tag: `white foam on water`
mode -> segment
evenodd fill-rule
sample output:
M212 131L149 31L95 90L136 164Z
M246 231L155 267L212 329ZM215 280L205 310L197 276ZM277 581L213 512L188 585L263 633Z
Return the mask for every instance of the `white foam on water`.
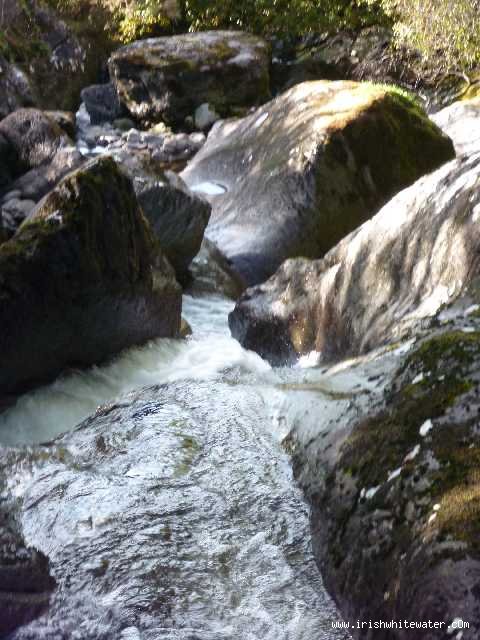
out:
M142 347L128 349L108 364L62 375L53 383L20 397L14 406L0 415L0 443L9 446L45 442L72 428L100 406L128 392L142 387L188 379L197 380L215 379L228 369L236 367L245 372L263 374L271 369L256 353L247 351L236 341L230 337L226 320L228 313L233 307L233 302L217 297L212 297L200 300L184 297L184 315L193 328L194 335L186 340L161 339L155 340Z
M221 195L227 192L226 187L214 182L206 181L190 187L191 191L208 195Z

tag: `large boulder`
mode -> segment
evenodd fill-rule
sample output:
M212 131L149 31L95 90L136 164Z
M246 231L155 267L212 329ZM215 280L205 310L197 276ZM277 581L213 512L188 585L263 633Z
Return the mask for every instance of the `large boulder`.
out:
M398 195L373 218L343 240L321 260L313 261L302 259L286 261L269 281L246 292L229 319L233 335L246 347L257 351L274 362L284 362L313 351L319 352L326 361L366 352L379 345L397 339L422 319L434 315L439 307L459 295L479 272L480 232L478 221L480 213L480 153L453 161Z
M11 152L15 157L16 166L13 172L19 174L48 163L53 159L58 150L71 144L71 140L54 120L39 109L19 109L0 121L0 134L10 146Z
M293 456L295 476L312 506L311 516L313 547L328 589L336 601L355 639L436 640L449 637L464 640L475 640L480 632L479 581L480 572L479 523L478 425L480 369L480 327L478 296L467 296L439 315L436 327L415 334L409 342L333 368L317 376L318 386L301 385L283 401L299 408L298 394L302 393L301 408L285 444ZM381 629L357 626L356 621L407 621L414 626Z
M255 36L239 32L214 31L143 40L126 46L114 52L109 61L110 75L116 87L121 102L136 120L148 123L163 121L170 125L182 125L188 116L192 116L200 105L207 104L221 116L227 116L239 109L245 109L263 102L269 98L269 49L265 41Z
M319 258L350 232L371 216L397 192L450 159L454 156L453 144L429 119L413 100L391 87L363 83L319 81L297 85L244 119L215 124L205 145L181 175L190 187L212 193L212 217L207 233L250 285L260 282L271 276L285 259L296 256Z
M122 111L115 86L111 83L97 85L92 85L81 90L81 98L85 105L86 110L90 117L91 124L95 125L107 122L111 122L120 117Z
M180 177L171 171L166 171L162 179L135 179L134 184L138 200L169 261L174 268L178 279L182 282L186 282L189 277L188 269L193 259L200 250L206 227L210 218L211 208L207 201L190 191Z
M151 338L177 335L180 325L181 293L171 267L161 253L137 202L131 181L120 172L112 159L102 158L93 161L64 178L42 201L12 239L0 246L0 300L1 336L0 395L16 393L54 376L68 366L85 366L102 361L126 347L145 342Z

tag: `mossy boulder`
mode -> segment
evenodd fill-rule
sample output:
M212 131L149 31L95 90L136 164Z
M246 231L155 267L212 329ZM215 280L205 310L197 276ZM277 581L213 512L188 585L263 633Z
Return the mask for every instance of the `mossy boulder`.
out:
M120 172L112 159L104 158L92 161L63 179L53 191L44 198L13 238L0 246L0 316L2 325L0 379L0 395L17 393L53 377L67 367L87 366L102 361L125 348L161 336L176 336L180 326L181 292L171 267L163 256L139 206L130 180Z
M404 628L381 632L381 637L390 640L434 640L448 636L470 640L477 638L480 631L480 594L478 588L480 565L480 495L478 414L480 410L480 325L477 318L470 316L421 339L399 367L386 391L382 407L364 418L352 420L344 430L333 457L317 447L315 459L309 459L308 448L297 447L296 467L306 486L315 487L310 496L313 505L312 524L315 551L327 585L347 620L406 620L419 623L437 622L437 627ZM366 627L352 631L355 638L368 639L379 637L380 631ZM468 628L459 627L460 619L468 623ZM451 625L458 624L454 635Z
M3 5L3 22L0 34L0 89L0 118L21 107L35 106L45 109L76 110L79 103L81 89L95 81L103 70L112 46L104 26L106 13L99 7L80 2L75 5L56 3L55 10L40 0L4 0Z
M325 362L365 353L379 346L399 339L424 320L432 317L442 305L453 301L479 274L480 229L478 222L480 207L480 154L458 158L396 196L374 217L343 240L321 260L298 259L286 261L269 281L247 291L230 317L231 332L247 348L255 350L275 363L294 360L299 356L313 351L320 352Z
M371 216L397 192L455 156L452 143L428 118L412 98L391 86L379 86L367 83L317 81L297 85L244 119L215 124L205 145L182 174L188 185L200 189L204 183L219 183L226 191L212 197L212 218L207 233L250 285L258 283L270 277L285 259L297 256L320 258L351 231Z
M206 103L221 116L231 115L237 109L245 109L266 101L269 97L269 48L265 41L255 36L240 32L214 31L143 40L123 47L112 54L109 63L110 75L116 87L121 102L135 120L148 124L163 121L172 126L181 126L188 116L193 116L199 106Z
M10 146L10 153L14 160L12 173L19 174L48 163L52 160L59 149L72 144L70 139L58 124L50 117L41 110L31 108L27 109L20 109L10 114L0 122L0 134Z

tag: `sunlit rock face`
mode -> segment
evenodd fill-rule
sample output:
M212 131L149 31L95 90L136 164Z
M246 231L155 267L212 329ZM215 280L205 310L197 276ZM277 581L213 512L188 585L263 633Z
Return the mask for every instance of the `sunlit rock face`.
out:
M385 385L383 399L374 406L371 395L358 415L343 415L341 420L325 419L326 412L298 420L289 438L289 448L293 452L295 473L313 507L311 518L314 549L328 589L335 598L346 620L353 624L352 636L364 640L386 639L405 640L412 637L423 640L435 640L448 637L475 640L480 632L478 583L480 578L479 448L478 415L480 408L480 320L477 292L475 305L469 297L457 301L458 308L442 312L438 319L442 325L417 334L408 343L395 371L385 374L388 369L382 361L370 379L374 385ZM425 626L382 630L356 627L357 620L392 621L406 620L415 624L437 623L437 628Z
M480 97L469 100L457 101L452 105L432 115L432 120L451 138L454 143L457 155L468 153L472 153L480 151L480 129L478 125L480 114Z
M454 299L479 274L480 226L480 154L455 160L396 196L373 218L343 240L321 260L313 261L302 259L286 261L269 281L247 291L230 317L230 326L233 334L245 346L276 362L289 360L311 351L321 352L325 359L339 359L347 355L363 353L383 343L396 339L421 319L434 315L440 306Z
M213 31L142 40L121 48L112 55L109 62L110 74L122 104L133 118L144 123L152 123L163 121L170 125L177 126L184 124L185 118L194 116L196 109L203 104L207 104L220 115L224 117L260 104L269 98L269 74L270 54L268 44L259 37L240 32Z
M151 230L140 209L130 180L120 172L112 159L102 158L91 162L68 176L43 200L11 239L0 246L0 300L1 334L0 395L13 393L52 377L68 366L89 365L101 361L124 348L156 337L176 335L180 324L181 293L172 268L159 251Z
M221 122L214 126L205 145L181 175L193 189L205 184L219 184L226 190L211 196L213 212L206 236L214 241L249 284L259 283L271 276L285 259L298 256L319 258L350 232L375 213L389 198L424 174L435 169L454 156L453 145L412 101L390 88L363 83L318 81L298 85L243 119Z

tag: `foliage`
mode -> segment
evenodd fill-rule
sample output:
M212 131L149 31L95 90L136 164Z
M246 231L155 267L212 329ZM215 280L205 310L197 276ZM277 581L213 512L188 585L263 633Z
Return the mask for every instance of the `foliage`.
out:
M184 0L181 7L182 15L192 30L223 27L243 29L261 34L279 34L300 35L312 31L316 32L337 30L344 28L356 28L375 22L378 13L375 8L350 0L245 0L241 3L236 0Z
M242 0L155 0L99 0L107 4L115 18L114 23L120 40L127 42L139 37L144 37L174 30L236 29L240 29L264 35L281 34L296 36L310 32L333 31L345 28L355 29L378 21L379 10L376 2L368 6L364 0Z
M468 69L480 63L480 0L381 0L383 11L394 19L394 32L397 45L403 45L418 50L427 64L433 64L446 70L456 69ZM365 0L369 4L377 4L377 0Z

